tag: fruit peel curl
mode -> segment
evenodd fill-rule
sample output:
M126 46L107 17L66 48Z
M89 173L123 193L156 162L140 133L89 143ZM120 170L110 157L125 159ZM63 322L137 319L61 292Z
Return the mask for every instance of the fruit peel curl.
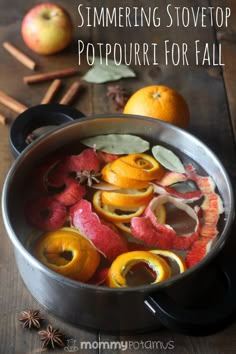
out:
M200 199L203 195L202 191L200 190L191 191L183 192L178 192L175 188L168 186L163 186L155 182L156 183L152 183L152 184L154 188L154 192L158 194L167 194L173 197L179 198L177 199L180 201L182 201L187 203L191 203Z
M167 249L186 250L190 248L194 241L198 239L200 231L200 222L198 214L199 208L195 210L185 203L175 198L168 195L161 195L152 199L145 211L145 216L140 217L136 217L131 220L131 229L134 237L145 242L146 245L152 247L157 247L163 249ZM181 235L177 235L176 231L168 224L159 224L157 220L154 212L157 207L165 203L169 203L173 204L176 208L180 209L187 213L195 222L195 227L192 233Z
M126 287L128 286L126 276L133 266L143 263L147 264L155 274L155 279L152 284L158 283L167 279L171 278L171 270L167 262L161 257L148 251L133 251L122 254L116 258L109 269L107 277L107 285L110 287L117 288Z
M128 251L127 241L125 239L114 226L107 222L102 222L98 215L92 210L92 206L90 202L82 198L80 201L70 208L71 223L75 228L79 229L79 231L90 239L94 245L108 260L112 261L120 254Z

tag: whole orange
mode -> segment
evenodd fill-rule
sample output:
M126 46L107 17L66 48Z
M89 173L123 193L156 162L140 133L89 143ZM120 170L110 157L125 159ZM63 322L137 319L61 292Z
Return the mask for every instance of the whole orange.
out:
M177 91L166 86L157 85L153 85L144 87L135 92L129 99L125 105L123 113L126 114L133 114L145 116L161 120L180 127L183 128L187 128L189 124L190 118L190 114L188 106L185 100L182 95L177 92Z

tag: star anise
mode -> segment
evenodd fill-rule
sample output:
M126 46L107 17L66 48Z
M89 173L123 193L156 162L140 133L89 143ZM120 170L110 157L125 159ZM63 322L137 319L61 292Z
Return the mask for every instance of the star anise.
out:
M30 327L40 328L40 322L41 320L42 322L43 318L39 316L39 310L31 310L31 309L28 311L22 311L21 313L21 317L20 317L17 319L21 322L23 322L23 328L32 328Z
M87 184L90 188L93 184L94 183L100 183L99 178L101 175L101 173L100 172L92 171L94 170L89 171L85 170L81 170L83 171L77 172L76 177L79 181L80 184Z
M62 338L65 336L57 329L53 329L53 327L49 324L46 329L47 330L42 330L38 332L41 338L40 340L42 341L42 348L48 348L50 347L54 349L55 347L55 345L61 346L61 347L65 345L65 344Z
M109 85L107 89L107 93L106 95L111 98L114 102L115 104L115 108L118 112L118 110L123 110L124 107L127 101L129 96L126 90L120 86L118 85Z

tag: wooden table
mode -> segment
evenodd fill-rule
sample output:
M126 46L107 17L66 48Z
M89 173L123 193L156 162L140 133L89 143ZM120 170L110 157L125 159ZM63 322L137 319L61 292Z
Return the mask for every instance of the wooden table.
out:
M210 49L214 43L220 45L222 50L222 60L225 66L202 63L196 65L193 49L188 52L189 65L166 64L161 52L159 66L147 65L131 65L137 74L136 78L122 80L117 83L131 92L143 86L155 84L162 84L172 87L182 93L189 105L191 113L191 124L189 130L215 151L227 169L234 186L236 186L236 160L235 156L236 110L235 96L236 88L236 71L235 67L236 57L235 33L236 29L236 5L234 0L184 0L178 1L178 6L197 7L230 7L232 12L228 27L217 28L209 25L209 11L206 20L207 28L190 26L187 30L184 26L167 28L166 2L150 0L146 6L159 6L158 14L163 19L163 24L160 28L150 27L124 29L111 26L108 30L100 27L77 27L81 19L77 11L78 1L51 1L64 5L72 16L75 26L74 40L69 48L57 55L44 57L31 52L23 43L20 33L21 20L28 9L36 3L32 0L24 1L0 0L0 42L9 41L29 55L37 62L37 72L43 72L70 67L78 68L82 74L89 69L84 60L78 67L77 40L93 42L125 43L126 39L130 42L164 43L165 39L177 43L186 42L191 49L195 40L200 40L202 46L207 41ZM12 245L8 239L2 220L0 226L1 245L0 250L0 277L1 281L0 292L0 353L5 354L42 353L39 337L35 331L23 330L17 319L21 311L31 308L39 308L43 316L56 327L60 328L68 337L76 340L76 345L83 341L95 342L93 350L78 349L78 353L118 353L122 350L96 349L96 343L107 341L130 341L135 344L126 353L157 353L155 349L141 348L140 340L149 345L150 341L160 341L164 347L171 342L175 348L169 350L159 347L158 353L171 352L182 354L198 353L231 354L236 352L236 324L217 334L206 337L193 337L180 335L164 329L160 331L136 336L116 336L91 332L66 324L39 306L24 286L16 268ZM26 68L9 55L4 48L0 45L0 89L29 107L39 104L49 84L45 83L30 85L25 85L22 80L23 76L31 74L30 70ZM84 84L84 89L72 105L86 114L115 112L114 104L106 95L108 84ZM9 125L0 125L0 152L1 156L0 171L0 182L2 186L6 175L14 160L9 149ZM55 103L72 83L80 78L80 74L75 77L63 79L63 87L55 99ZM0 112L13 121L17 114L0 104ZM232 237L229 246L225 253L225 258L234 252L236 244ZM87 6L100 8L95 0L83 2L83 12ZM137 2L120 0L118 6L137 6ZM104 0L101 6L108 7L117 6L117 1ZM175 1L170 0L168 3L176 6ZM63 352L63 349L54 352Z

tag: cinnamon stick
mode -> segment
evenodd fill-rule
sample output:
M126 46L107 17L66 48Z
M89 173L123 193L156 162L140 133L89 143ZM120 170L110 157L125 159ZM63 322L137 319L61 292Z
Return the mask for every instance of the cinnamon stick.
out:
M61 99L59 103L61 104L65 104L66 105L70 104L72 100L73 100L80 89L82 85L81 84L80 82L74 82L69 88L62 98Z
M11 109L17 113L21 113L27 109L29 108L18 101L4 93L4 92L0 90L0 103L1 103Z
M33 60L17 48L10 43L6 41L7 42L3 42L3 47L16 59L31 70L35 70L36 64Z
M7 119L4 115L0 114L0 124L5 125L7 124Z
M24 83L29 84L52 80L58 78L60 78L74 75L78 73L78 71L73 68L69 68L67 69L59 70L45 73L26 76L23 79Z
M59 79L55 79L51 84L45 94L41 102L41 104L45 104L50 103L58 90L61 85L61 80Z

